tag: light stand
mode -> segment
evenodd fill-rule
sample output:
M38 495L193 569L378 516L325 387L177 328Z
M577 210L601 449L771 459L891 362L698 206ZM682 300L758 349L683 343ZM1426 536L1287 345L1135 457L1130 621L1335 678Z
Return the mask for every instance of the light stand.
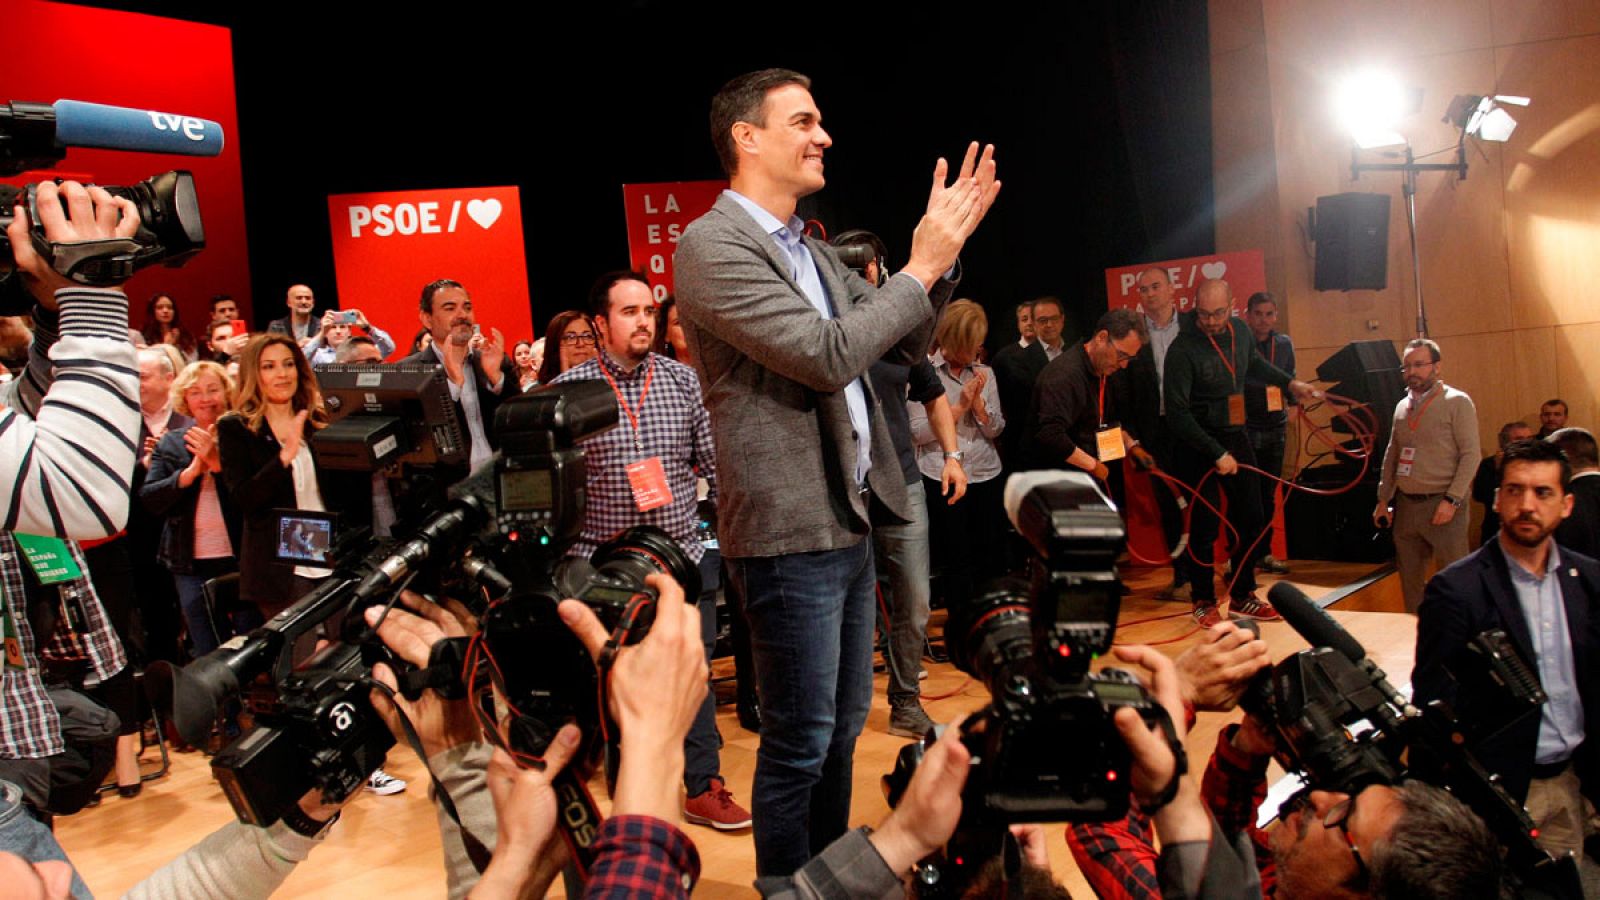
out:
M1418 173L1429 171L1449 171L1457 173L1458 180L1465 180L1467 173L1467 161L1465 149L1465 131L1456 148L1456 161L1452 163L1418 163L1408 142L1404 149L1405 163L1362 163L1359 158L1360 148L1352 148L1352 180L1359 180L1361 172L1401 172L1403 177L1402 185L1405 202L1410 241L1412 265L1417 302L1416 328L1418 337L1429 337L1423 290L1421 262L1417 236L1416 194Z

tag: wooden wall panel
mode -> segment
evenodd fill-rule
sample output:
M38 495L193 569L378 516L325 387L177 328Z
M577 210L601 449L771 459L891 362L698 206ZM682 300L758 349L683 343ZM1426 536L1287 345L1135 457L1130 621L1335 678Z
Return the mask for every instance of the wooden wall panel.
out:
M1592 0L1490 0L1494 40L1497 45L1507 45L1600 32L1600 5Z
M1600 354L1600 322L1587 324L1562 326L1555 329L1554 367L1556 376L1556 389L1551 396L1559 396L1569 403L1569 422L1600 434L1600 363L1596 362ZM1538 403L1550 397L1539 396L1531 402Z

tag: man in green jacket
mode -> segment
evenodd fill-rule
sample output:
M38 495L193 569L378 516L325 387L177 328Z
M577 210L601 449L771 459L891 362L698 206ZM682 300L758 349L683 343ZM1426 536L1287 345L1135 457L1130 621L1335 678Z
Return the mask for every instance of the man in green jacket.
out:
M1174 436L1178 476L1191 485L1201 485L1201 501L1191 504L1189 550L1174 564L1187 570L1193 589L1194 616L1204 628L1219 623L1212 553L1217 534L1221 493L1226 492L1233 567L1229 609L1232 615L1275 621L1280 616L1266 600L1256 597L1255 561L1268 550L1263 534L1260 498L1262 486L1246 431L1243 387L1247 377L1290 392L1303 404L1320 398L1321 393L1271 364L1258 353L1248 326L1233 316L1232 288L1223 280L1208 280L1201 285L1196 298L1194 330L1179 334L1166 357L1164 387L1167 424Z

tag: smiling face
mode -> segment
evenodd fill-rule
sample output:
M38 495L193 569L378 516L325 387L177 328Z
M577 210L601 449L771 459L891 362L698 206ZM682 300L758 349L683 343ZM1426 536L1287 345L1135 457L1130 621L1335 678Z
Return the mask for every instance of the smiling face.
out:
M796 84L789 84L768 92L762 109L763 124L741 122L735 126L734 139L748 155L740 164L739 177L756 179L790 197L799 198L818 191L824 186L823 151L831 145L831 138L821 125L821 115L808 89Z
M286 294L286 306L294 315L302 317L310 315L315 303L313 291L307 285L293 285Z
M258 359L258 377L265 400L271 404L292 404L298 384L298 372L293 352L286 346L276 343L263 348Z
M464 345L471 341L475 319L471 299L465 290L457 287L445 287L437 291L432 298L430 311L419 313L420 321L429 331L434 341L441 343L447 342L458 345Z
M183 399L197 425L204 427L212 425L228 409L226 389L221 379L213 372L203 372L183 393Z

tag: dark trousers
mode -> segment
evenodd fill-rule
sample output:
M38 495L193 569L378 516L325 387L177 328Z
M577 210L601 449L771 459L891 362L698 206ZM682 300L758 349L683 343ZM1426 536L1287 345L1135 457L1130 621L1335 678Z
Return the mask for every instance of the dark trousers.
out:
M684 782L688 796L692 797L709 790L711 778L720 776L720 750L723 742L716 724L716 699L714 690L709 690L686 736L684 747L685 757ZM701 634L708 666L715 650L717 627L716 587L720 566L720 555L715 551L707 551L700 564L703 585L710 585L710 589L702 590L698 602L701 626Z
M1257 460L1257 467L1274 476L1281 477L1286 446L1285 428L1281 426L1275 429L1260 430L1247 429L1250 444ZM1263 525L1269 533L1262 540L1262 556L1271 553L1272 530L1276 509L1276 482L1264 478L1259 481Z
M1176 546L1184 531L1184 511L1179 501L1187 502L1187 494L1158 478L1153 478L1153 493L1158 506L1163 534L1169 552ZM1158 467L1164 472L1175 477L1184 477L1177 459L1174 442L1165 425L1165 418L1157 418L1157 424L1151 435L1141 437L1141 445L1154 456ZM1174 562L1175 582L1182 584L1187 576L1187 570Z
M946 608L969 601L981 591L986 582L1005 571L1005 537L1008 527L1003 508L1003 480L998 477L979 482L970 482L965 496L953 505L948 504L939 481L924 476L922 481L928 509L929 537L933 574L939 577Z
M1177 450L1182 478L1193 486L1206 479L1200 495L1213 507L1220 507L1219 496L1226 495L1228 520L1233 529L1233 551L1231 556L1235 577L1230 595L1240 599L1256 590L1255 563L1265 552L1261 516L1260 479L1256 473L1244 469L1243 465L1256 465L1256 459L1243 429L1213 435L1242 467L1232 476L1214 474L1205 479L1206 473L1215 471L1214 461L1205 454L1185 446ZM1194 602L1214 602L1216 598L1213 550L1219 528L1218 516L1204 503L1194 500L1191 504L1189 549L1176 562L1192 585Z
M847 830L853 781L853 751L871 705L875 575L871 540L862 540L848 548L777 556L728 559L728 570L747 612L763 719L753 791L754 839L758 876L789 876Z

